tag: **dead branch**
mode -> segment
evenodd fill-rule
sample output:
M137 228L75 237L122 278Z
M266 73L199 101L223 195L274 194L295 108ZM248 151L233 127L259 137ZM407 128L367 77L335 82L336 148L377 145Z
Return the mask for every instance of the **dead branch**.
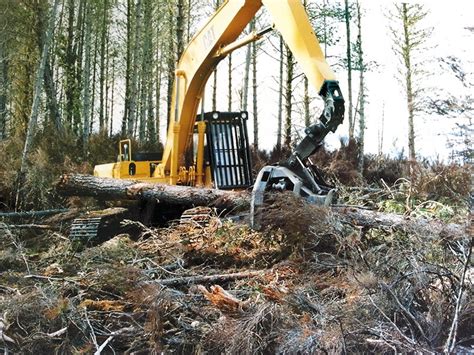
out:
M1 224L0 226L0 230L3 229L26 229L45 230L57 230L58 228L59 227L48 225L28 224L22 224L16 225L8 224Z
M227 274L209 275L201 275L185 277L181 277L173 278L158 280L156 282L164 286L174 286L186 284L209 283L214 283L253 277L263 275L263 271L246 271L248 272L231 273Z
M463 270L456 297L456 304L452 323L450 329L449 335L444 347L444 353L452 353L455 347L458 328L459 322L459 316L462 304L463 294L465 287L466 275L471 263L471 258L473 245L473 240L472 237L466 247L467 249L465 254L465 258L463 268Z
M34 211L16 212L10 212L0 213L0 218L35 218L48 216L61 213L67 212L70 210L68 209L53 209L49 210Z

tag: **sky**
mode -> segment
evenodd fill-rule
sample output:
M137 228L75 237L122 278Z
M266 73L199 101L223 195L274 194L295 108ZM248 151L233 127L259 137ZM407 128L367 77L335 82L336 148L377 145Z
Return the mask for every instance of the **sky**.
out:
M366 153L377 153L379 139L383 131L383 153L397 154L403 150L407 152L407 118L406 101L402 86L396 77L399 63L392 49L393 44L389 30L390 21L387 16L389 9L393 9L393 1L361 0L364 16L362 20L365 60L377 62L377 67L366 75L367 100L366 117ZM426 59L426 68L431 74L424 84L430 93L442 92L442 88L455 95L465 91L451 75L442 72L437 62L437 58L453 55L458 57L464 62L466 70L471 68L474 60L474 34L464 28L474 26L474 21L471 17L474 12L474 1L421 1L429 12L424 25L433 28L433 32L427 42L427 48L421 55ZM278 61L274 59L279 56L272 48L277 42L276 36L271 35L262 40L263 53L259 54L258 65L258 109L261 149L270 149L276 144L276 117ZM446 147L448 133L453 130L454 120L423 114L415 119L417 153L421 156L446 160L449 156L449 151ZM240 110L236 92L242 87L243 69L245 49L241 49L233 53L234 110ZM227 110L227 59L218 66L218 81L221 88L218 95L218 110ZM347 137L347 121L335 133L327 136L326 143L330 148L337 148L341 137ZM344 53L345 35L344 27L341 27L341 45L328 49L328 63L334 62L333 56ZM347 94L347 77L345 71L334 65L333 69L340 82L342 91ZM314 100L310 107L316 118L322 106L319 100ZM297 120L294 126L295 131L302 132L302 122ZM206 97L211 98L211 79L206 88ZM205 102L205 110L211 110L210 99ZM248 121L248 126L252 142L252 122ZM356 78L352 86L358 88L358 82ZM301 107L301 103L295 103L296 111ZM354 25L351 30L354 36L357 30ZM300 83L294 91L302 91ZM268 19L258 25L265 27L271 23L262 23ZM315 98L317 94L314 89L311 93ZM162 129L163 137L166 130ZM353 95L357 95L357 89Z

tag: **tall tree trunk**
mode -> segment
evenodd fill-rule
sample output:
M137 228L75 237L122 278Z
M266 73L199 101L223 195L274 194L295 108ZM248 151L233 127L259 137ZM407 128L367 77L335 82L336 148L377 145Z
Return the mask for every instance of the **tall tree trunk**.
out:
M99 131L103 132L106 128L104 116L105 110L105 106L104 101L106 100L105 93L105 73L106 69L105 65L106 59L106 49L107 31L108 27L107 23L108 7L108 0L103 0L102 9L102 21L100 29L101 32L100 37L101 38L100 45L100 63L99 86Z
M176 31L177 53L176 59L179 60L183 52L184 48L184 0L177 0L177 10L176 27Z
M309 86L308 79L305 74L303 81L304 91L303 97L304 117L305 127L309 127L311 123L310 112L310 107ZM307 8L307 1L305 0L303 2L303 4L306 10Z
M404 46L407 50L404 54L405 73L406 87L407 98L408 120L408 141L409 159L412 164L416 161L415 142L414 115L414 96L412 82L411 52L411 47L409 31L410 24L407 12L407 4L403 2L402 7L403 22L404 38Z
M83 132L82 126L83 122L81 112L81 106L80 102L83 89L82 85L83 75L82 70L83 62L84 36L85 31L86 9L90 0L81 0L79 4L79 10L77 16L78 16L76 30L78 37L75 41L75 46L74 51L76 59L75 66L75 76L74 97L73 114L74 120L73 124L74 130L77 136L82 136Z
M152 56L152 36L151 29L152 5L151 0L145 0L144 7L144 28L143 51L142 62L141 101L140 124L140 131L139 138L141 142L150 141L150 135L154 136L155 132L154 128L153 115L151 115L151 123L150 120L150 110L153 111L153 107L150 101L150 88L152 79L152 64L151 60ZM150 132L151 129L154 132Z
M347 64L348 86L348 109L347 109L349 129L349 139L353 139L354 135L354 129L355 123L353 118L353 114L352 109L353 111L352 94L352 63L351 44L350 21L350 14L349 1L345 0L345 14L346 36L346 56Z
M57 97L56 89L56 85L54 84L53 71L52 67L48 59L47 61L44 74L45 90L47 102L47 106L50 113L50 119L54 125L54 126L58 131L62 128L61 116L59 112L59 107Z
M292 84L294 72L294 66L293 55L288 47L286 45L286 56L287 60L286 73L285 103L285 141L284 143L286 148L290 148L291 144L292 136L291 138L292 130L292 122L291 118L292 112L292 90L293 92Z
M128 131L128 119L130 112L131 79L130 81L131 74L132 60L132 10L133 4L132 0L127 0L127 39L126 62L125 85L125 91L124 114L122 120L121 132L122 136L126 135Z
M378 155L381 156L382 156L383 152L384 134L384 130L385 112L385 103L383 103L382 108L382 112L381 119L379 123L378 136Z
M74 27L75 9L74 0L68 0L68 16L67 39L66 49L65 72L66 81L65 86L66 110L65 108L66 124L70 129L73 124L74 98L75 86L75 65L74 42Z
M18 184L15 204L17 209L19 208L20 190L22 184L23 176L26 171L27 163L27 157L29 153L34 135L36 129L42 90L42 86L44 79L44 74L48 55L53 35L56 16L59 0L55 0L49 18L48 26L44 38L43 47L37 72L34 87L34 93L32 107L27 130L18 179Z
M109 119L110 119L109 114L109 102L110 80L110 28L107 29L106 40L106 61L105 84L105 117L104 130L104 134L108 135Z
M160 142L160 124L161 120L160 117L161 109L160 111L161 103L161 95L162 73L162 68L163 68L161 59L163 58L163 42L161 42L160 45L157 45L156 56L156 67L155 90L155 118L156 134L156 138L157 142ZM157 38L159 38L160 28L157 24Z
M212 110L215 111L217 110L217 67L216 67L213 72L213 77L212 96ZM219 8L221 1L222 0L214 0L214 10L216 10Z
M280 51L279 70L279 91L278 96L279 94L278 104L277 127L277 141L276 146L278 150L281 150L282 130L283 106L283 99L284 65L284 50L283 39L281 35L279 37L280 46L279 47Z
M115 88L115 67L116 63L115 60L115 56L113 56L112 59L112 63L111 80L112 84L111 91L111 98L110 111L109 118L110 116L109 129L109 137L112 137L113 131L114 110L114 106Z
M311 124L310 107L309 86L308 80L306 76L305 76L303 81L304 87L303 105L304 107L304 115L305 127L309 127Z
M232 90L233 86L232 79L232 54L229 54L228 57L228 111L231 112L232 110Z
M8 63L7 54L4 47L4 43L0 43L0 140L6 139L7 115L7 96L9 84L8 71Z
M89 0L86 5L85 30L85 51L84 56L83 85L83 91L82 95L83 107L83 152L85 156L88 151L88 146L90 131L90 103L91 99L90 94L90 84L91 62L91 43L92 21L92 5Z
M58 131L61 126L61 121L56 94L56 87L54 83L54 75L51 63L51 54L48 52L44 72L44 87L46 95L46 102L49 113L49 119ZM38 48L39 48L40 53L43 48L44 37L47 31L45 20L45 17L47 20L47 15L43 4L39 3L35 5L37 20L38 18L36 31Z
M186 4L186 43L189 43L191 39L191 34L190 36L191 28L191 16L192 0L188 0Z
M217 67L216 67L213 72L213 77L212 96L212 110L215 111L217 110Z
M324 39L324 53L326 59L328 55L328 36L327 17L327 12L328 4L327 0L323 0L323 5L324 9L323 14L323 19Z
M248 45L247 46L244 73L243 89L242 98L242 110L247 112L248 108L248 99L249 85L250 69L252 53L252 44ZM254 19L250 22L250 26L249 29L252 33L255 29L255 19Z
M153 60L154 56L153 47L154 46L152 25L153 25L153 0L147 0L146 5L146 17L145 24L146 30L145 34L146 62L146 82L147 112L146 123L147 127L146 138L148 142L154 145L156 142L156 129L154 111L154 99L153 101L154 93L154 64Z
M136 127L136 118L137 104L139 88L139 83L138 79L139 73L140 48L141 20L141 8L142 0L137 0L135 18L135 25L134 34L135 38L133 46L133 60L130 99L130 110L128 116L128 128L127 133L129 137L133 137Z
M358 139L359 149L358 166L358 170L361 174L363 171L364 161L365 139L365 82L364 73L365 67L363 55L362 34L361 14L361 10L359 1L357 1L357 15L358 37L358 64L360 71L360 76L359 81L360 85L359 96L359 135Z
M172 10L172 6L169 6L170 10L168 14L169 40L168 38L167 58L168 60L167 67L167 127L169 127L172 110L172 106L173 87L175 75L174 75L176 67L176 60L175 56L176 54L174 42L174 26L175 18L174 14Z
M92 88L91 103L90 123L89 127L91 133L93 130L94 119L95 113L95 103L97 80L96 82L97 74L97 57L98 49L97 51L98 45L98 36L95 37L94 50L94 55L92 67L93 67L92 81L92 85L91 86Z
M251 43L252 49L252 77L253 83L252 81L253 87L253 124L254 144L254 148L258 153L259 147L259 134L258 117L257 94L258 96L257 89L257 46L256 42Z

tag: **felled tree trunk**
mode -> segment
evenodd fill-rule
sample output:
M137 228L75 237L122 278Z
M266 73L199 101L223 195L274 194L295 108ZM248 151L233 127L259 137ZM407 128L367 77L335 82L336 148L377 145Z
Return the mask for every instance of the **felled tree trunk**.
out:
M187 207L198 206L212 206L221 209L240 209L249 207L250 196L247 192L221 190L205 188L197 188L186 186L176 186L154 183L146 183L133 180L126 180L106 178L100 178L88 175L71 174L62 175L56 186L59 193L64 196L77 196L94 197L100 200L146 200Z
M243 210L249 207L251 196L248 191L234 191L169 185L153 183L145 183L137 181L94 177L89 175L71 174L62 175L57 184L57 191L64 196L77 196L94 197L100 200L143 200L185 207L200 206L210 206L229 211ZM391 229L416 234L441 236L440 237L450 239L457 239L467 234L465 226L454 224L447 224L438 220L409 217L401 215L347 207L332 207L330 215L337 220L367 229L374 228Z

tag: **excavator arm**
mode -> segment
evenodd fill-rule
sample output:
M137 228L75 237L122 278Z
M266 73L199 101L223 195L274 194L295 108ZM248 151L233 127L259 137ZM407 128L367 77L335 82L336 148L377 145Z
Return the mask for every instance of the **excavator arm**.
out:
M275 27L281 34L311 84L319 93L325 102L325 106L318 123L306 129L307 135L296 148L292 155L283 165L291 167L297 162L305 161L317 148L329 131L334 132L343 119L344 109L344 101L334 74L327 63L317 38L311 25L306 12L300 0L226 0L190 42L178 62L172 100L172 108L166 144L161 162L155 172L156 177L169 176L169 184L176 184L178 177L178 169L182 165L186 150L192 139L197 111L208 79L218 63L234 50L261 37L262 33L253 33L243 39L237 40L244 29L262 6L269 12Z

